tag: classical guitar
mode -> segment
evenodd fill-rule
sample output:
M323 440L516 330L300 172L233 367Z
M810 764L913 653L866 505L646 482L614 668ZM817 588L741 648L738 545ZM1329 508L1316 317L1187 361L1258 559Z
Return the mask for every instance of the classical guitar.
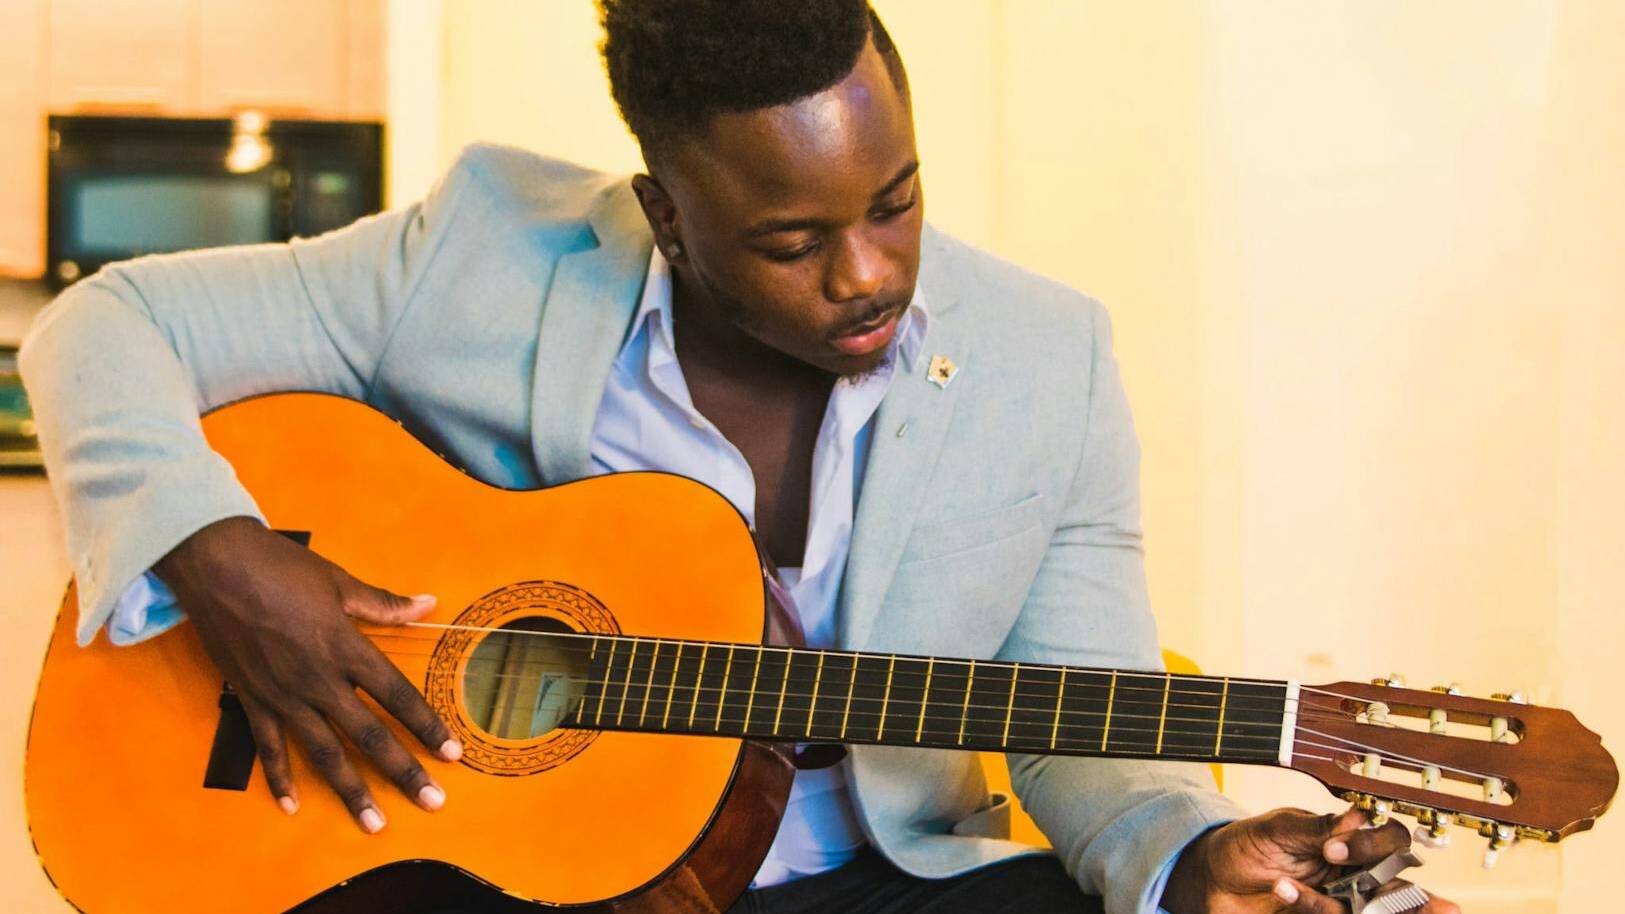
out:
M400 802L382 834L364 835L300 756L303 810L290 820L269 799L239 704L186 625L135 647L75 646L71 588L47 653L26 750L26 798L33 841L51 880L71 903L87 913L413 911L473 902L518 912L557 906L626 911L720 911L745 889L772 839L790 786L798 744L863 744L1276 765L1301 771L1382 816L1407 813L1435 832L1465 825L1500 847L1518 838L1553 842L1590 827L1613 798L1618 770L1598 738L1566 711L1379 682L1304 686L1292 682L803 649L745 523L721 496L688 479L656 473L612 475L535 491L501 491L461 474L380 413L341 398L290 393L249 400L209 414L204 428L274 526L374 584L436 592L441 609L418 626L364 629L450 723L467 749L459 764L433 767L452 801L432 815Z

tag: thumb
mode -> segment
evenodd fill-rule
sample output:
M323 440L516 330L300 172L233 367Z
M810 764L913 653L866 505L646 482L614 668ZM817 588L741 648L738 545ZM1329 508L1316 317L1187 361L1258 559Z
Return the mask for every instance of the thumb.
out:
M358 593L344 602L345 613L355 619L382 625L399 625L420 619L432 612L437 604L436 598L428 593L410 597L402 596L380 588L363 585Z

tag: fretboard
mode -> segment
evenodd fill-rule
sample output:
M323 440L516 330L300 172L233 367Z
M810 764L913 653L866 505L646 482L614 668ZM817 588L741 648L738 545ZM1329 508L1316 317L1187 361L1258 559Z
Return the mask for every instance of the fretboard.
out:
M1287 682L1047 665L771 647L758 645L602 636L592 640L589 679L568 726L717 735L791 741L894 745L1098 756L1132 756L1253 763L1276 761L1286 712Z

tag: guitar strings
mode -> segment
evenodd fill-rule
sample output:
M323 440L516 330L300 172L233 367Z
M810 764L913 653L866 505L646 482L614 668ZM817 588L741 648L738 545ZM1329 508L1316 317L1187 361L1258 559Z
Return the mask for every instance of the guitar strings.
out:
M1111 678L1115 675L1119 689L1136 689L1162 693L1164 680L1173 683L1206 683L1220 689L1223 681L1220 677L1191 676L1182 674L1070 667L1026 662L975 660L977 666L998 671L1010 671L1016 668ZM699 646L712 650L713 655L724 653L730 647L744 652L761 650L782 653L798 653L804 657L844 658L862 656L873 659L894 657L887 654L860 654L856 652L755 644L646 638L555 632L530 632L507 629L469 629L507 634L539 635L554 638L615 638L618 643L635 642L634 648L645 644ZM947 668L942 673L958 675L969 669L972 660L898 656L914 664L934 659L936 666ZM1230 700L1265 702L1258 709L1280 710L1282 699L1232 693ZM1218 691L1174 688L1169 694L1207 698L1220 697ZM424 643L440 639L396 634L385 630L366 634ZM1285 682L1230 678L1230 685L1257 685L1284 688ZM918 679L931 674L915 670L899 669L894 671L894 681L909 677ZM382 653L403 656L432 656L432 651L422 652L381 649ZM591 648L556 645L556 651L591 654ZM519 660L518 663L550 663L546 660ZM1104 688L1106 683L1096 682L1090 684ZM850 675L851 666L839 671ZM1125 679L1142 681L1124 683Z
M934 658L810 648L798 648L782 645L646 637L619 633L594 633L570 631L539 631L419 622L408 622L398 626L374 626L363 630L365 634L376 634L422 641L439 641L439 637L400 635L390 629L415 628L531 636L580 640L606 640L632 644L634 648L644 644L682 644L724 649L731 647L750 650L761 649L787 652L796 651L845 656L862 655L872 657L882 656L921 661L933 659L940 664L969 664L972 660L956 658ZM1022 668L1035 670L1080 672L1105 675L1115 674L1120 678L1143 678L1161 680L1168 677L1190 681L1219 682L1222 677L1215 677L1128 670L1099 669L1020 661ZM1284 687L1284 681L1239 677L1225 677L1233 684ZM977 664L1006 668L1016 665L1017 661L975 660Z
M1485 772L1473 771L1452 766L1436 761L1426 760L1398 753L1386 752L1379 748L1354 740L1303 727L1297 727L1298 732L1346 744L1347 746L1329 746L1304 739L1305 744L1335 751L1351 747L1380 755L1387 760L1408 762L1419 767L1437 767L1444 771L1450 771L1480 780L1496 776Z
M615 639L616 643L631 642L634 661L636 648L646 642L658 645L680 643L675 639L649 638L621 635L605 635L575 632L535 631L426 623L406 623L410 627L473 631L507 635L511 639L513 634L539 635L555 639ZM1179 674L1130 671L1107 671L1064 667L1046 664L1026 664L1027 668L1051 671L1080 672L1097 676L1111 676L1115 679L1148 680L1148 684L1129 687L1152 693L1159 691L1154 683L1163 682L1170 686L1174 681L1211 683L1219 680L1214 677L1198 677ZM1340 708L1334 709L1310 703L1299 703L1298 717L1343 722L1357 719L1357 714ZM1303 691L1363 704L1369 703L1372 699L1335 691L1305 686ZM1381 753L1381 749L1357 741L1322 733L1299 726L1299 730L1345 743L1356 748ZM374 634L411 641L439 641L438 637L415 637L384 628L374 629ZM747 650L764 649L789 653L796 650L814 654L815 649L795 648L772 645L741 644L736 646ZM1167 717L1162 715L1137 715L1142 718L1159 717L1181 723L1209 723L1206 718ZM1277 681L1231 678L1230 683L1254 684L1271 686L1284 684ZM1193 695L1211 699L1213 692L1181 689L1164 694ZM1264 701L1272 712L1276 706L1274 700L1256 696L1237 696L1238 701ZM1002 661L988 661L987 665L994 668L1014 670L1020 664ZM945 665L955 665L969 669L972 661L952 659L936 659ZM1105 716L1104 712L1074 711L1063 708L1060 713L1067 715ZM1236 726L1257 726L1274 727L1273 723L1237 721ZM700 641L683 641L682 644L718 645L719 649L727 643ZM815 651L827 655L858 657L853 652ZM1420 760L1400 755L1390 756L1420 765L1429 764ZM1455 772L1477 777L1488 776L1451 767ZM905 670L899 675L917 677L926 674ZM996 706L976 705L980 709L996 709ZM591 681L592 685L603 685L603 680ZM857 713L878 716L878 712L861 712ZM1247 738L1261 738L1250 733ZM578 653L588 649L576 647ZM1338 749L1342 747L1328 746L1323 748ZM623 680L622 687L626 688L629 684ZM816 697L809 694L796 697ZM1253 708L1249 710L1266 710L1266 708ZM1179 705L1175 706L1200 707L1192 705ZM419 652L394 652L404 654ZM523 662L546 662L542 661L518 661ZM1235 738L1243 738L1239 733Z
M1283 714L1283 701L1247 696L1231 696L1232 700L1226 703L1225 710L1236 712L1267 712L1273 714ZM640 675L636 673L629 678L613 676L607 680L607 684L618 689L670 689L669 668L665 674L668 678L661 681L650 681L647 671ZM1119 691L1116 701L1121 704L1150 704L1162 706L1163 689L1132 686L1138 694ZM543 667L544 671L550 669L564 669L558 663L542 658L527 660L507 660L471 661L505 667L518 663ZM754 689L744 685L730 686L726 691L733 693L777 694L786 680L780 678L776 685ZM473 673L483 679L536 679L532 674L491 672L487 673ZM1168 701L1167 707L1209 710L1217 714L1219 708L1213 705ZM789 676L788 682L800 686L814 685L817 681L816 675L800 675L798 670L798 675ZM1003 709L1004 705L966 704L952 699L930 703L961 705L968 708L987 709ZM1040 698L1046 702L1051 700L1049 695L1036 696L1030 691L1018 691L1017 696L1025 701L1024 708L1031 708L1031 699ZM1181 690L1169 690L1168 696L1191 696L1214 697L1216 693ZM1065 716L1074 715L1104 716L1106 712L1068 709L1063 706L1061 713ZM429 653L383 650L383 654L397 656L433 656ZM588 678L582 681L587 688L597 688L606 685L606 679ZM797 690L784 692L788 696L811 699L814 692ZM721 687L700 683L697 688L702 692L723 692ZM696 688L691 678L675 688L680 691L688 691ZM843 697L827 694L820 688L816 697L845 701ZM883 699L854 695L853 701L879 701ZM1342 719L1313 710L1307 713L1320 713L1328 719ZM1208 718L1182 718L1187 720L1205 722ZM1249 701L1264 702L1259 705L1243 704ZM1229 723L1263 723L1236 720ZM1113 713L1114 720L1125 715ZM1161 715L1153 714L1147 716L1153 719ZM736 665L746 665L736 660ZM1268 723L1278 728L1280 724ZM1169 720L1179 719L1170 715ZM956 682L954 690L960 689Z

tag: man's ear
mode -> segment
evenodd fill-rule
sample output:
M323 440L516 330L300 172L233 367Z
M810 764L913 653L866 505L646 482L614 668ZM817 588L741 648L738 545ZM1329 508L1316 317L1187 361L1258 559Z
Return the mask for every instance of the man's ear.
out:
M655 242L669 262L678 262L684 255L683 244L676 225L677 215L676 207L670 196L657 179L647 174L637 174L632 179L632 186L653 234Z

